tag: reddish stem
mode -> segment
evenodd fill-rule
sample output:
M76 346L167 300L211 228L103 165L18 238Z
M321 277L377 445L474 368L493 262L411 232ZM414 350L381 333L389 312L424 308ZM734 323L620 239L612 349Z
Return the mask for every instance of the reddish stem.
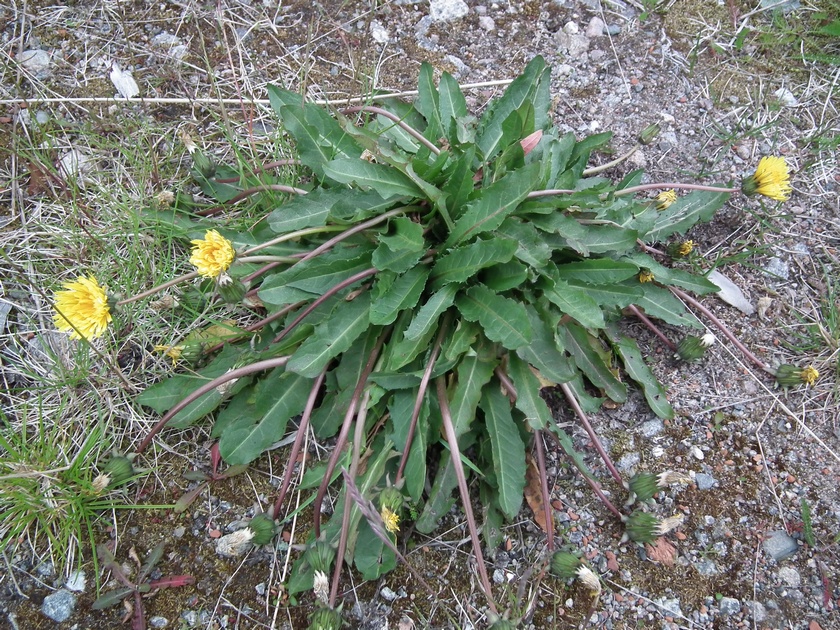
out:
M666 336L659 329L636 305L630 305L626 308L644 324L661 340L673 351L676 352L677 346Z

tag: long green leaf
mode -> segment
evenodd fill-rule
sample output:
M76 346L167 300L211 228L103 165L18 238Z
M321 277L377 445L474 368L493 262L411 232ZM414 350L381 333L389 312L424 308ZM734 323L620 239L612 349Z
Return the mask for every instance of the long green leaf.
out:
M642 252L635 252L622 257L641 267L648 269L653 273L656 281L663 284L674 285L700 295L716 292L720 289L704 276L698 276L684 270L667 267L654 259L649 255Z
M385 325L393 323L401 310L414 307L417 303L425 286L430 270L426 267L415 267L397 278L388 288L385 292L377 295L372 302L370 312L370 323L378 325Z
M576 373L571 361L566 355L555 334L556 324L552 327L544 320L533 306L527 306L526 308L533 337L531 343L517 350L516 354L522 359L539 370L544 378L557 384L564 383L572 379Z
M413 500L419 500L423 494L427 473L427 448L430 425L430 410L428 392L422 403L405 470L406 489ZM416 390L398 390L392 397L388 408L394 430L392 439L398 451L404 451L412 413L415 404Z
M614 346L619 354L630 377L641 386L648 404L657 416L664 419L670 419L674 417L674 411L668 400L666 391L656 378L644 360L642 356L637 343L633 340L623 335L614 335L613 340Z
M603 349L595 347L599 342L584 329L572 323L567 323L564 327L566 348L572 355L577 366L595 386L603 390L610 399L616 402L624 402L626 398L626 386L616 378L602 357Z
M351 345L370 325L370 294L365 292L351 301L341 303L333 312L331 317L317 327L312 336L299 347L287 364L287 370L305 376L316 377L333 358L346 351Z
M448 309L454 303L454 299L458 289L452 285L448 285L443 287L429 298L416 312L409 326L404 333L404 337L409 340L416 339L426 334L431 327L435 325L440 315Z
M532 429L537 430L543 430L553 423L552 415L546 403L540 395L540 383L531 370L528 364L516 355L511 353L508 357L508 370L516 389L517 397L515 403L516 408L522 412Z
M530 323L524 306L520 303L500 295L483 286L479 285L470 288L456 299L456 305L467 320L480 322L487 338L500 344L510 350L515 350L528 344L531 339Z
M447 284L464 282L472 277L482 269L498 263L503 263L511 260L519 245L514 241L505 237L485 240L480 240L465 246L459 247L438 258L432 270L432 289L436 290Z
M618 261L607 258L598 258L557 265L558 276L562 279L596 285L601 284L613 284L629 278L639 273L637 265L626 261Z
M491 386L484 388L480 406L483 412L490 441L498 491L500 508L508 519L513 519L520 510L525 484L525 447L511 413L509 400L501 391L500 386Z
M420 189L405 175L395 168L385 165L372 163L359 158L340 158L331 161L323 166L324 175L337 182L345 184L355 184L364 188L371 188L377 191L382 197L399 196L417 197L421 195Z
M325 225L332 206L348 194L346 190L317 188L307 195L299 195L270 213L268 217L268 223L275 232L280 234L310 227Z
M650 283L641 284L643 295L635 301L636 305L644 310L647 315L676 326L687 326L703 330L703 324L685 308L683 304L668 290Z
M302 412L311 388L311 380L296 374L278 373L274 376L268 377L254 388L253 397L249 415L244 417L248 420L248 426L232 427L222 433L219 443L220 454L229 465L247 464L255 460L270 446L284 436L288 420Z
M439 107L441 124L445 134L452 144L458 139L452 135L458 120L467 116L467 103L456 80L448 73L443 73L439 83Z
M414 105L427 121L427 127L424 133L425 137L433 141L437 140L445 134L440 118L439 92L434 82L434 71L432 66L426 62L422 62L418 82L418 97L415 101Z
M475 236L498 228L507 217L515 211L517 207L537 185L540 165L536 162L511 173L481 191L480 196L468 205L460 218L456 222L443 248L449 248L460 242L471 239Z
M558 279L551 288L546 288L543 292L544 296L559 308L561 312L573 318L586 328L602 328L605 322L603 314L597 302L587 294L585 289L573 286Z
M660 241L677 232L684 233L699 221L708 222L728 199L730 194L725 192L695 191L690 194L680 198L660 214L652 230L641 238L648 242Z

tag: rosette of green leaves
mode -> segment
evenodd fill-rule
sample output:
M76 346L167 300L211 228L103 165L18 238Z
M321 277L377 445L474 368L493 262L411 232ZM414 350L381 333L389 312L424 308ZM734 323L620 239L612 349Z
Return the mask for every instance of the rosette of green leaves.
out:
M358 487L369 498L394 477L400 455L408 449L404 493L422 506L415 527L429 533L452 506L456 477L441 438L441 412L434 385L424 392L411 444L407 437L420 383L433 351L439 352L430 377L443 378L460 453L471 453L467 467L479 473L488 536L519 511L524 493L527 434L536 429L554 431L568 455L577 457L569 438L558 428L540 394L541 381L567 383L586 412L596 411L606 400L622 403L628 394L624 373L641 387L653 411L665 419L674 415L663 390L642 358L638 345L617 327L624 308L634 305L670 325L699 328L698 322L666 288L670 284L699 294L717 290L706 278L662 265L638 247L638 241L657 242L711 217L729 195L700 191L682 197L663 212L621 191L642 181L639 170L617 182L584 174L591 153L610 142L609 132L580 139L551 126L550 70L537 58L476 120L455 80L445 72L436 84L431 66L421 67L418 97L412 105L395 100L376 103L389 117L376 111L341 114L304 101L301 96L270 85L270 103L308 175L308 192L277 206L252 234L226 233L238 248L304 230L308 233L266 251L287 255L315 253L259 276L258 296L270 314L289 311L258 334L229 344L194 375L179 375L144 392L141 402L163 412L200 384L237 365L287 354L288 364L255 378L241 379L227 393L210 392L176 415L176 426L185 426L219 407L213 433L228 464L250 463L286 434L288 421L302 412L316 376L327 374L311 422L319 439L334 437L373 349L382 344L375 369L368 379L370 427L386 418L372 442L373 453ZM345 558L371 580L396 565L392 553L356 513ZM206 194L220 201L231 198L254 179L244 171L240 186L200 180ZM326 529L329 543L339 535L343 497ZM516 386L516 402L504 394L500 373ZM429 462L437 458L430 494L424 495ZM641 269L650 270L657 281L642 284L637 279ZM219 164L217 178L239 172ZM328 240L353 228L359 229L330 244ZM565 194L542 194L549 189L572 190ZM400 124L421 132L420 140Z

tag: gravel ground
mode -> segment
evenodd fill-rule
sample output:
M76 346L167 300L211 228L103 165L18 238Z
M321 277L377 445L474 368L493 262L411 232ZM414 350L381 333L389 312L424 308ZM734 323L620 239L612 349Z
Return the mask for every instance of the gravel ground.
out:
M296 90L303 75L310 95L317 98L359 93L361 86L399 90L412 89L422 60L466 83L513 78L531 57L541 53L552 67L556 119L561 130L583 134L612 129L616 154L629 149L641 129L654 121L664 127L659 139L609 174L614 177L644 166L647 180L727 181L747 174L763 154L784 154L793 166L795 195L779 212L758 214L756 202L735 197L712 222L689 233L704 259L739 257L722 269L757 310L748 315L712 296L703 301L768 365L804 360L785 351L805 321L820 321L819 304L836 299L826 279L836 278L840 214L836 155L809 142L818 131L837 134L836 68L813 66L806 73L751 60L756 50L714 52L715 19L726 21L734 3L700 10L690 1L670 3L667 13L640 20L640 6L618 0L484 2L453 0L377 3L288 2L281 5L244 0L218 3L73 3L60 7L32 1L26 8L26 28L21 31L22 8L0 8L3 50L24 68L27 79L14 87L10 70L0 80L5 99L48 93L76 97L113 95L116 86L108 77L116 61L147 97L210 97L208 66L227 97L243 93L264 99L264 83L277 80ZM778 392L727 343L716 344L703 364L680 365L641 327L633 332L668 390L678 417L668 422L657 420L637 394L621 407L602 411L592 419L623 472L681 470L693 480L657 496L658 516L683 515L683 524L645 549L621 540L621 528L548 443L558 541L582 550L605 584L588 624L594 628L840 628L840 560L836 543L840 522L840 440L836 392L836 344L809 358L824 376L815 388ZM212 486L186 515L138 512L122 515L125 538L140 550L166 539L165 572L197 574L197 587L164 591L147 601L149 625L155 628L301 628L305 616L276 598L286 556L283 547L256 550L244 559L221 559L215 552L216 539L237 529L256 508L232 482ZM469 548L461 515L452 513L445 533L412 549L409 558L440 581L440 601L431 602L405 571L398 570L377 584L357 585L344 598L351 627L452 627L441 610L450 610L461 627L485 627L485 610L467 561ZM592 602L586 591L548 577L533 579L546 540L527 508L507 531L507 547L493 554L491 573L500 590L535 629L584 626ZM16 628L119 628L124 610L91 612L94 575L68 580L47 564L17 555L13 572L0 580L0 623ZM187 464L175 457L147 490L149 501L166 502L190 487L179 476ZM263 506L279 482L276 466L266 460L250 478ZM557 418L588 454L587 440L559 398L551 398ZM487 87L469 91L469 105L477 112L499 88ZM816 547L806 545L801 502L809 504ZM205 462L207 443L197 442L186 458ZM35 105L27 115L50 116L52 109ZM592 456L589 463L602 480L609 476ZM4 126L19 112L7 104Z

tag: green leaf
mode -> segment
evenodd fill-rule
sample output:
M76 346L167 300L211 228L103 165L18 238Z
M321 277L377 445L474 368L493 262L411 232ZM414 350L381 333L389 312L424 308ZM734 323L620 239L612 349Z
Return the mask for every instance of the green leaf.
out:
M539 370L541 374L545 379L558 384L567 382L575 376L576 372L570 360L563 352L563 348L555 334L557 327L555 322L552 326L542 318L534 307L529 305L526 308L532 333L532 340L530 344L517 350L516 354L522 359Z
M326 225L330 209L333 205L347 195L347 190L317 188L308 194L295 197L270 213L268 217L268 223L276 233L281 234L310 227Z
M407 462L404 476L406 483L406 489L411 497L417 502L422 496L427 478L427 448L430 425L430 414L429 395L428 391L421 405L416 427ZM399 452L404 451L412 414L416 397L416 391L401 390L394 393L388 407L394 431L391 439Z
M504 221L496 233L501 236L513 239L517 244L515 255L517 259L537 269L546 265L551 258L552 250L531 222L522 221L515 217L511 217Z
M387 235L381 234L377 237L380 243L373 255L372 262L377 269L394 271L400 273L409 270L417 263L426 250L422 226L404 217L398 217L391 222L391 230L393 234Z
M500 508L507 518L512 520L517 514L521 506L525 484L525 447L511 413L509 399L502 393L499 384L492 384L488 387L484 388L480 406L484 414L485 422L491 444L492 456L498 488Z
M613 331L611 335L614 346L622 360L629 376L641 386L648 404L657 416L664 419L670 419L674 417L674 411L667 399L666 391L656 378L644 360L642 356L637 343L632 339Z
M400 197L384 197L374 190L364 190L350 189L343 186L338 189L343 192L343 196L330 207L329 218L338 223L350 224L376 216L392 208Z
M483 286L473 286L456 299L456 305L467 320L479 322L484 330L485 335L491 340L502 344L506 349L515 350L529 343L531 339L531 330L525 307L520 303L508 298L501 296Z
M481 272L481 281L489 288L497 292L501 292L520 287L528 281L529 271L525 265L517 260L512 260L506 263L500 263Z
M559 308L561 312L573 318L586 328L602 328L604 324L604 318L600 307L596 301L588 295L586 290L569 284L561 280L553 281L553 287L544 289L543 293L545 297Z
M432 270L432 289L436 290L447 284L455 282L462 283L474 276L479 271L494 264L508 262L513 256L518 246L515 241L505 238L496 238L485 240L478 240L468 245L459 247L438 258Z
M481 189L479 198L469 203L462 215L456 222L443 248L449 248L460 242L471 239L476 235L497 229L534 188L537 183L540 166L534 163L512 172L488 187Z
M402 196L416 197L422 194L420 189L405 175L393 167L369 162L358 158L340 158L331 161L323 167L324 174L328 177L337 182L345 184L355 184L363 188L371 188L378 192L382 197Z
M393 323L396 319L399 311L409 308L413 308L418 302L429 275L429 269L425 267L414 267L396 279L385 292L378 292L371 305L370 314L370 323L378 325L385 325Z
M447 342L444 347L444 357L448 360L454 360L458 359L473 348L478 337L482 332L481 326L476 322L471 322L462 318L458 318L455 325L455 330L450 333L447 337Z
M446 180L441 190L447 196L449 209L452 217L457 218L462 214L464 206L475 189L474 177L475 173L473 166L475 158L475 147L471 144L462 154L456 155L446 170Z
M245 421L229 427L220 435L219 450L224 460L230 465L247 464L258 458L265 450L284 436L289 419L303 411L312 386L311 379L294 374L285 373L280 370L275 370L254 387L247 415L241 418Z
M598 258L562 264L557 266L557 272L560 279L596 285L616 283L636 275L639 271L638 266L630 262L613 260L609 258Z
M287 370L305 376L316 377L332 359L347 350L351 345L370 325L370 294L365 292L349 302L344 301L338 305L327 320L317 326L312 336L299 347L287 364Z
M458 119L465 118L468 114L466 101L456 80L448 73L444 72L441 77L439 84L439 106L441 125L444 132L452 145L458 138L452 135L455 131Z
M454 302L454 298L457 292L457 287L449 285L442 288L431 296L416 312L409 326L404 333L405 340L413 340L425 335L436 323L441 314L447 310Z
M649 316L677 326L686 326L700 329L704 328L703 324L693 315L685 309L684 305L668 290L650 283L640 285L644 294L634 303L639 307Z
M608 253L612 255L617 255L632 250L637 246L638 232L634 230L612 225L585 225L583 233L577 242L584 247L589 253Z
M582 283L574 282L570 282L569 285L575 288L583 291L600 306L624 308L634 303L642 296L643 292L638 281L634 279L626 281L634 284L617 284L589 285Z
M730 193L726 192L695 191L690 194L680 198L660 214L652 230L641 237L647 242L660 241L677 232L684 233L699 221L708 222L729 198Z
M355 549L354 563L365 580L377 580L380 576L393 570L396 566L396 555L373 531L367 521L363 520L359 526Z
M516 389L517 395L515 405L523 414L533 430L543 430L553 423L552 415L546 403L540 395L540 383L528 364L516 355L511 353L508 357L508 370Z
M440 117L440 97L434 82L434 71L432 66L426 62L422 62L418 82L418 96L414 104L415 108L423 115L427 122L427 127L424 133L426 138L435 142L445 134Z
M567 349L572 355L577 366L595 386L604 391L605 395L615 402L624 402L626 398L626 386L618 380L605 362L605 358L608 354L598 340L581 327L573 323L568 323L563 326L566 334L564 341Z
M557 422L549 424L549 428L557 437L560 445L565 455L575 462L577 469L592 480L594 477L588 468L583 458L582 454L575 450L573 442L570 436L561 428Z
M642 252L636 252L622 257L643 268L649 269L654 275L657 282L668 285L674 285L700 295L717 292L719 287L703 276L698 276L682 269L671 268L661 264L649 255Z
M540 107L544 106L544 91L540 89L540 83L550 81L550 72L541 56L536 56L528 65L523 73L510 84L501 98L493 103L480 120L476 142L486 162L504 147L501 142L503 134L502 125L509 116L527 102L532 102L536 94L540 94ZM546 119L541 113L541 120Z

